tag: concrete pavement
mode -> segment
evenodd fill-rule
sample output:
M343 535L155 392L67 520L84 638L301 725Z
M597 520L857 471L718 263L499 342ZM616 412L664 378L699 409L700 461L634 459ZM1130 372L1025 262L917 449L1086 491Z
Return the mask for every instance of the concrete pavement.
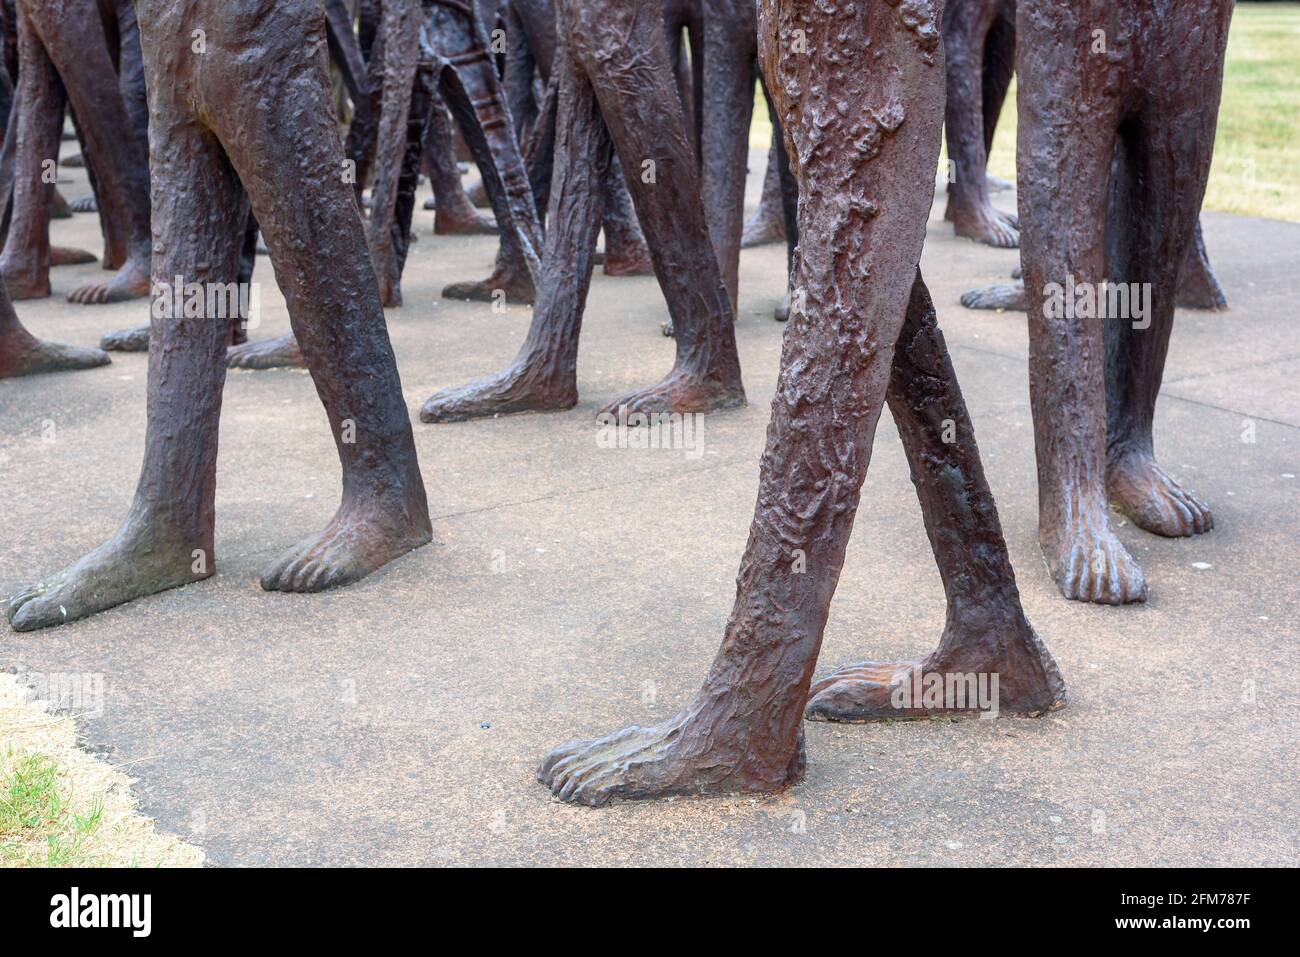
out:
M1160 540L1125 523L1117 532L1145 567L1152 594L1145 605L1115 609L1064 602L1046 573L1035 543L1035 482L1023 315L967 313L956 302L962 290L1006 278L1019 256L955 239L936 204L923 264L975 425L1030 618L1058 660L1069 687L1068 708L1042 719L806 727L810 771L801 785L774 797L622 804L598 811L557 803L532 775L553 744L670 716L696 689L722 635L752 509L783 327L769 318L785 284L782 245L743 252L738 337L750 405L706 418L703 455L598 448L595 409L667 371L674 347L658 331L667 314L654 278L595 278L586 317L574 411L415 429L437 540L351 589L310 596L264 594L256 576L282 550L325 524L339 500L338 466L323 412L305 372L232 372L226 386L217 492L217 576L55 630L19 635L0 628L0 667L104 675L103 715L85 721L87 744L137 776L143 811L221 864L762 864L1297 865L1300 675L1297 659L1300 457L1300 224L1206 214L1206 242L1232 307L1228 314L1179 313L1157 420L1160 460L1215 507L1216 530L1195 540ZM130 502L143 448L146 357L127 354L94 371L0 382L0 595L54 572L111 534ZM945 604L895 430L885 416L817 671L864 658L899 659L927 653L941 632ZM432 390L496 370L515 353L530 312L438 300L445 282L487 275L496 240L432 237L430 214L417 210L417 236L403 284L406 305L387 314L411 415ZM23 320L37 335L82 344L147 317L146 303L73 307L62 296L98 266L56 269L53 299L17 304ZM259 260L265 337L288 327L266 258ZM101 250L94 216L54 223L54 242ZM752 157L751 202L764 167Z

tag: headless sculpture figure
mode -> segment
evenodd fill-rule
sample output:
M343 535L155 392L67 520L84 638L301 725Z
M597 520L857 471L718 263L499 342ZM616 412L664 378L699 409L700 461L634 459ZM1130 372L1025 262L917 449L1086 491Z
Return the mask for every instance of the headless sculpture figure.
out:
M626 406L629 412L699 412L738 406L744 402L731 310L710 246L699 189L695 157L674 83L659 6L652 0L622 0L596 6L581 0L557 2L558 47L551 81L558 91L556 151L542 279L529 333L514 362L495 376L433 395L420 410L423 422L443 422L510 413L569 409L577 403L576 362L579 333L593 266L594 247L601 220L600 186L616 149L626 170L654 169L654 177L634 176L628 182L677 334L675 367L658 385L610 404L606 411Z
M506 67L503 79L518 140L525 148L528 172L540 216L546 209L554 163L556 106L553 90L539 103L535 94L535 81L549 89L557 42L553 0L511 0L505 7L503 25L507 40ZM603 175L600 184L606 245L604 271L608 276L647 275L654 269L631 202L621 165L616 157ZM452 283L443 290L443 297L471 301L490 301L503 293L507 301L528 305L536 300L536 287L516 245L503 236L492 274L484 280Z
M155 282L160 288L178 274L187 282L228 283L238 275L239 245L231 241L247 221L246 191L264 234L293 325L330 423L343 467L343 503L325 531L288 551L261 577L266 590L315 591L351 583L432 538L414 444L355 198L343 175L344 155L330 104L324 21L318 0L137 0L149 93ZM148 419L144 467L130 512L115 536L64 571L12 598L8 613L14 629L26 630L74 620L129 600L208 577L214 570L213 530L218 422L226 364L227 325L202 316L169 317L170 309L156 309L150 341ZM196 29L207 39L203 53L191 48Z
M761 468L758 502L737 581L736 599L721 648L697 697L679 715L651 728L633 727L601 739L566 743L547 756L537 775L559 798L593 805L623 799L775 790L793 784L805 770L802 718L856 721L972 711L953 702L895 708L890 696L916 665L853 665L809 687L883 406L888 401L904 443L950 607L939 649L918 665L926 676L998 673L1000 710L1036 714L1063 704L1064 688L1056 666L1023 615L992 497L984 480L971 427L918 267L934 187L944 94L937 0L850 0L810 6L789 0L762 0L759 37L762 65L777 104L800 189L799 223L806 240L796 256L795 279L808 308L791 313ZM943 442L945 422L956 425L956 442Z
M0 268L13 299L48 297L51 256L48 231L49 198L53 185L49 171L58 153L65 103L70 102L85 142L86 157L97 191L106 240L105 266L118 269L111 279L86 285L68 294L69 301L89 304L120 301L148 294L150 261L148 172L141 142L133 134L140 118L128 115L96 0L18 0L19 80L17 92L17 135L20 146L16 158L12 219L0 263ZM135 42L135 21L129 0L104 4L120 27L123 45ZM131 83L137 78L123 75L120 82Z
M1207 532L1214 524L1209 508L1177 483L1154 459L1152 423L1173 321L1179 273L1194 244L1197 219L1211 162L1232 0L1201 3L1076 0L1020 0L1017 25L1020 118L1017 163L1024 277L1029 297L1030 381L1039 481L1039 538L1051 573L1068 598L1114 604L1144 600L1147 591L1143 573L1109 528L1108 500L1140 527L1168 537ZM1066 309L1051 285L1101 291L1103 280L1120 286L1149 283L1145 317L1085 317L1086 309Z
M100 350L46 342L37 339L23 327L16 315L8 295L0 284L0 378L5 378L49 372L85 369L107 364L110 360L108 355Z
M946 69L946 96L945 127L949 160L952 165L945 218L953 222L956 235L1005 249L1018 246L1018 224L1015 216L995 209L989 198L986 164L1000 113L1015 69L1015 0L947 0L942 24Z

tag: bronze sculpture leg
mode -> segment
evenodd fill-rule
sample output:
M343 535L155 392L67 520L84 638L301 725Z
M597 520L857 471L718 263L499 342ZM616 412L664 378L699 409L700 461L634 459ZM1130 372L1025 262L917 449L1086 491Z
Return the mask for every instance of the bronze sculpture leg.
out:
M354 105L353 117L345 143L346 157L355 164L353 184L358 203L371 169L381 119L379 112L382 102L382 43L375 43L378 26L378 13L372 3L361 3L358 12L359 35L349 35L353 29L352 16L341 0L327 0L325 7L328 47L331 59L342 75ZM243 323L234 323L227 358L227 367L254 370L307 367L307 362L292 331L269 339L248 340ZM240 283L251 282L259 231L255 218L250 214L242 236ZM149 330L147 326L142 329L120 333L112 344L106 339L101 343L106 348L131 349L138 346L147 348ZM381 281L381 302L392 289ZM363 57L377 52L378 57L367 66Z
M621 162L615 153L601 180L603 219L602 225L605 243L602 271L612 277L653 274L653 263L631 199Z
M1071 13L1055 2L1039 4L1020 0L1018 179L1022 258L1030 329L1030 389L1035 425L1039 490L1039 539L1052 575L1066 597L1116 604L1146 599L1145 575L1110 529L1104 485L1105 423L1103 328L1097 318L1048 318L1041 293L1049 281L1064 284L1070 274L1079 282L1100 283L1104 276L1103 223L1113 142L1123 108L1118 83L1106 84L1096 72L1109 69L1101 59L1086 70L1057 57L1058 43L1079 44L1084 52L1094 27L1118 39L1118 15L1093 22L1093 10ZM1083 101L1084 85L1100 81L1107 92ZM1087 113L1077 111L1078 102L1089 102Z
M344 156L331 111L323 16L314 0L138 0L152 117L151 146L155 280L158 287L180 274L187 282L229 282L239 274L239 235L247 219L241 181L251 199L289 305L290 317L330 422L343 468L343 502L327 529L281 556L261 579L267 590L314 591L353 582L432 538L413 441L354 196L340 174ZM217 431L229 330L226 322L200 316L172 318L154 317L150 344L149 415L144 466L131 510L115 536L73 565L12 599L7 612L14 629L27 630L74 620L129 600L207 577L214 571L213 530ZM264 51L252 76L243 52L254 46ZM205 31L206 51L196 55L190 47L194 29Z
M15 299L49 295L48 197L53 184L43 182L44 165L57 156L64 89L79 120L100 195L99 206L108 227L105 261L122 265L111 279L86 285L69 294L69 301L89 304L124 300L147 294L150 261L148 169L123 101L98 10L93 0L20 0L18 5L20 58L19 135L23 146L17 158L13 220L0 264ZM61 105L51 111L51 97Z
M761 467L759 496L724 640L698 696L680 714L653 728L631 728L599 740L569 742L546 757L537 776L562 799L597 805L612 799L773 790L796 782L804 768L801 720L887 389L903 417L900 423L950 598L950 629L930 663L943 667L1012 669L1015 702L1003 698L1003 708L1035 712L1060 704L1062 689L1055 667L1019 612L992 501L980 475L974 443L917 268L933 191L942 116L943 86L937 3L858 0L808 7L785 0L762 0L759 53L780 113L800 187L800 228L811 239L796 256L795 280L808 306L791 314ZM844 674L820 685L814 716L858 719L875 716L875 691L883 676ZM942 414L961 422L956 447L940 450L934 430ZM792 51L805 40L815 56ZM916 460L937 453L942 465Z
M710 235L734 310L738 307L739 253L743 243L745 182L757 55L755 9L752 0L714 0L703 7L704 59L703 101L705 105L701 125L701 143L704 196ZM777 141L771 154L776 163L777 182L781 191L784 228L791 257L796 234L792 208L796 193L782 146ZM788 316L788 303L783 303L775 309L775 318L784 321ZM773 119L774 132L779 130L779 121Z
M1226 297L1218 280L1212 269L1204 243L1202 227L1198 216L1193 240L1178 278L1177 303L1178 307L1211 311L1221 311L1227 308Z
M552 91L541 104L533 94L534 70L543 87L549 87L557 43L554 7L551 0L512 0L504 10L507 35L506 71L502 80L540 217L547 206L554 155L556 111ZM631 203L621 165L616 159L601 179L605 241L604 272L610 276L644 275L653 271L645 241ZM518 244L510 234L503 234L491 275L486 280L452 283L442 290L446 298L489 302L503 292L508 302L530 305L536 301L536 289Z
M704 6L704 51L703 114L701 120L702 181L706 213L710 236L734 311L738 306L738 267L743 224L744 193L749 131L752 115L757 52L755 0L712 0Z
M0 379L48 372L84 369L109 364L109 356L101 350L46 342L35 338L20 323L7 293L0 284Z
M949 613L938 648L920 662L854 664L839 670L813 684L806 713L814 720L857 721L925 715L964 710L949 700L934 708L915 701L900 709L892 698L901 683L912 681L913 672L955 679L982 675L999 676L998 709L1035 715L1062 705L1065 689L1057 667L1024 615L992 494L985 481L971 423L928 294L918 275L891 368L887 400L905 448L932 547L944 585ZM947 429L956 441L943 440Z
M483 183L499 225L504 259L523 268L522 274L512 277L520 283L527 282L529 299L541 269L542 228L527 171L515 135L511 115L482 24L455 10L435 5L430 24L440 58L440 90L483 176ZM505 289L507 296L525 294L521 288L497 286L486 292L491 299L497 289ZM479 298L474 293L458 292L449 286L442 295L453 298Z
M1224 292L1211 266L1204 243L1202 226L1198 218L1194 235L1179 273L1176 291L1176 305L1180 308L1208 311L1225 311L1228 307ZM1012 274L1013 282L995 284L970 290L962 294L960 301L965 308L987 310L1008 310L1023 311L1028 307L1021 271L1018 267ZM1115 216L1113 202L1107 213L1108 222Z
M354 191L359 204L369 180L374 159L382 91L378 71L381 65L382 44L379 38L380 11L377 0L360 0L357 7L356 38L361 54L366 60L367 88L353 101L353 110L345 142L345 154L355 165Z
M419 0L384 0L381 11L382 54L378 87L382 92L377 136L378 148L371 191L370 215L366 222L367 240L379 285L381 302L385 307L401 305L400 278L406 236L401 237L402 255L394 245L394 219L403 162L408 146L408 120L420 59L420 28L424 14Z
M1018 170L1024 280L1029 309L1031 402L1034 414L1039 486L1039 538L1050 570L1065 597L1114 604L1144 600L1147 589L1142 571L1113 534L1107 515L1107 495L1143 527L1166 534L1189 534L1210 528L1209 512L1153 463L1149 426L1171 327L1178 271L1192 241L1211 156L1230 3L1220 0L1207 11L1181 7L1156 14L1099 3L1079 5L1059 0L1020 0L1018 73L1021 79ZM1058 291L1068 283L1097 292L1103 279L1150 284L1149 325L1143 329L1133 316L1091 317L1064 308ZM1121 157L1118 188L1127 192L1127 208L1115 214L1113 247L1123 252L1107 269L1104 230L1113 151L1118 143ZM1108 50L1091 53L1098 29L1104 31ZM1062 44L1079 55L1061 58Z
M1121 160L1112 184L1116 195L1108 225L1115 239L1109 243L1106 277L1114 283L1150 283L1149 324L1112 316L1105 324L1105 389L1107 428L1105 485L1108 500L1142 529L1165 536L1180 537L1207 532L1214 526L1210 507L1182 486L1155 461L1152 428L1181 280L1195 274L1188 265L1199 263L1197 217L1210 170L1217 116L1223 53L1231 4L1223 1L1201 30L1200 17L1190 10L1162 31L1169 59L1148 66L1143 85L1150 93L1148 113L1133 126L1120 127ZM1187 70L1176 64L1178 53L1193 53L1200 62L1218 64L1219 76Z
M777 154L780 131L774 128L765 170L763 187L759 206L744 226L741 248L750 248L784 240L785 236L780 175L777 165Z
M994 209L988 194L987 161L999 115L1010 83L1015 61L1015 0L949 0L945 9L942 28L945 49L947 94L945 124L949 160L955 173L949 184L945 218L953 222L956 234L998 247L1013 248L1019 243L1017 217Z
M510 302L531 302L540 272L542 229L528 175L516 138L510 111L482 23L458 10L435 4L430 20L430 31L440 57L440 90L478 165L500 229L501 245L494 274L482 281L449 284L441 293L446 298L493 301L502 292Z
M49 202L53 184L47 183L46 162L57 155L63 126L66 96L57 72L22 11L15 11L19 55L22 63L15 91L15 104L6 141L7 152L11 148L13 169L12 194L9 203L10 219L0 262L0 272L9 297L14 301L50 296L49 271L52 263L49 239Z
M247 341L248 315L243 311L246 304L241 299L239 316L230 316L228 324L230 349L227 354L229 368L269 368L285 366L305 367L305 363L292 333L270 340ZM151 326L147 323L141 326L112 331L101 336L100 347L110 352L148 352ZM250 212L244 225L242 237L234 240L240 248L240 266L237 282L245 289L251 283L257 252L259 231L255 217Z
M653 162L654 183L634 175L628 183L677 332L677 358L673 369L659 385L615 402L609 408L627 405L630 411L701 411L737 406L744 401L730 309L708 241L692 149L673 83L659 11L637 0L624 0L597 10L561 3L561 47L556 59L559 95L556 156L542 283L528 336L513 364L495 376L433 395L420 410L423 422L440 422L526 411L553 411L571 408L577 402L576 359L581 322L593 263L593 247L600 222L599 181L610 161L610 137L626 169L641 170ZM634 59L610 55L630 45L641 53Z
M671 65L679 97L697 159L701 154L701 127L704 108L704 6L701 0L660 0Z
M492 215L473 206L464 190L458 163L455 156L450 116L441 97L435 90L426 131L425 164L434 195L435 212L434 231L436 235L459 235L494 234L499 230Z

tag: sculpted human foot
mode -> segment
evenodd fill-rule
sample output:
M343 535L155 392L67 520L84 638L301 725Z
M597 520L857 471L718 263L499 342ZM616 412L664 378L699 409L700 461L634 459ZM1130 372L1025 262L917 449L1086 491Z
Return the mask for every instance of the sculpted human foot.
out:
M101 337L100 347L107 351L132 352L147 352L149 344L150 326L147 324L129 329L112 331Z
M1040 538L1042 550L1049 570L1063 595L1069 599L1116 605L1145 601L1147 593L1144 575L1140 567L1111 531L1103 508L1079 510L1063 531L1055 535L1043 534Z
M491 212L480 210L467 204L464 209L453 212L435 211L434 235L494 235L499 232L495 217Z
M67 297L67 301L82 304L101 304L125 301L148 296L150 288L150 264L148 256L131 257L110 279L87 284L69 293Z
M742 233L741 248L746 249L786 240L784 222L779 208L773 209L762 205L746 223Z
M77 198L69 202L68 207L71 212L76 213L87 213L98 212L98 201L94 194L90 193Z
M807 766L801 732L793 755L761 755L762 737L724 728L710 733L697 709L692 708L663 723L647 728L633 726L595 740L576 739L554 749L542 762L536 778L562 800L597 807L616 799L633 800L677 796L702 796L778 790L798 782ZM745 760L737 760L735 749L745 750Z
M0 273L10 299L14 301L44 298L49 297L51 293L47 270L41 269L34 258L20 259L16 256L6 256L0 260Z
M623 218L613 221L607 211L604 227L604 255L597 257L603 260L603 272L611 277L648 275L655 275L654 267L649 248L643 234L637 225L634 212L630 208L623 210Z
M422 406L419 416L424 423L444 423L519 413L564 411L575 407L578 398L576 382L571 375L546 374L526 367L512 366L496 374L474 381L466 385L442 390L430 397Z
M953 210L951 216L957 236L970 239L999 248L1017 248L1019 243L1019 230L1018 219L1015 215L1001 212L989 204L969 209L961 209Z
M289 367L294 368L305 368L306 364L297 340L292 332L272 339L247 342L229 347L227 354L227 364L229 368L264 369Z
M1210 531L1214 526L1213 515L1209 507L1177 482L1148 454L1131 450L1108 461L1106 480L1108 498L1125 515L1144 530L1167 537L1185 537Z
M109 364L111 358L100 349L88 348L43 341L27 336L20 340L0 345L0 378L5 378L61 371L75 371Z
M737 372L734 381L726 382L714 377L702 377L694 373L675 370L656 386L636 392L603 406L598 414L643 413L698 413L735 408L745 405L746 397Z
M50 250L52 267L92 263L97 261L97 257L89 251L77 248L57 246L52 246Z
M996 284L962 293L960 301L963 306L970 309L1007 310L1023 311L1028 307L1023 281L1019 280L1011 283Z
M775 306L773 312L774 321L785 322L789 321L792 305L792 301L789 289L787 288L782 301Z
M524 305L530 305L534 303L536 296L533 284L526 271L518 272L511 271L505 272L496 271L486 279L479 281L468 281L450 284L442 290L442 298L470 301L494 302L498 300L503 292L507 302Z
M807 720L857 723L979 713L997 714L1004 712L1035 716L1064 706L1065 686L1053 658L1021 614L1005 619L999 618L988 624L949 624L939 650L922 661L898 663L863 663L846 666L813 683L805 711ZM971 635L970 630L982 630L987 633Z
M266 591L317 592L347 585L360 580L384 565L432 540L431 526L422 494L405 503L397 496L371 497L342 505L327 527L319 534L300 543L283 554L261 578L261 587Z
M654 267L647 248L643 245L608 250L604 257L603 270L606 275L613 277L654 275Z
M14 595L7 606L7 617L15 631L28 631L74 621L129 601L210 577L215 566L210 541L200 536L188 537L159 517L131 515L113 537L59 573Z

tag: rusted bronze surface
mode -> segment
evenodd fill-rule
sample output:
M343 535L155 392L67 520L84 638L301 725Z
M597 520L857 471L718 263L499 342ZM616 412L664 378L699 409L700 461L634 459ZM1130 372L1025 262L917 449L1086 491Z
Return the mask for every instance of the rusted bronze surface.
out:
M945 218L953 223L957 235L998 247L1013 248L1018 245L1018 222L1014 215L995 210L988 195L987 162L996 126L1014 70L1016 0L947 0L942 26L945 51L947 96L945 126L950 167Z
M987 164L996 126L1014 70L1016 0L947 0L942 26L945 53L947 94L945 128L950 168L945 219L953 222L956 235L1004 248L1014 248L1018 243L1018 218L994 208L989 198Z
M263 231L296 335L329 419L343 469L343 501L328 528L285 553L261 578L266 590L315 591L348 584L432 538L413 439L355 198L343 175L344 157L331 103L324 16L317 0L137 0L149 98L155 292L179 275L187 283L230 283L239 276L242 235L250 202ZM74 620L135 598L196 581L214 572L213 529L218 425L230 327L223 318L155 307L150 340L146 452L133 506L115 536L68 568L12 598L7 612L14 629L27 630Z
M1202 226L1198 219L1193 239L1179 274L1176 290L1176 305L1181 308L1209 311L1222 311L1228 308L1226 297L1209 261L1203 238ZM1012 276L1014 282L989 285L965 292L959 299L965 308L988 310L1009 310L1022 311L1028 308L1021 269L1017 267ZM1108 206L1108 224L1112 221L1112 212ZM1114 232L1108 225L1108 235Z
M780 132L774 129L765 168L763 187L759 204L753 215L746 221L742 234L742 248L750 248L782 241L786 238L781 198L781 186L776 157L780 142Z
M951 0L946 7L943 25L947 79L946 133L951 172L945 218L953 222L957 234L996 246L1011 247L1018 245L1018 217L995 210L988 197L987 158L1014 66L1016 0ZM1177 303L1180 307L1220 311L1228 305L1210 265L1198 220L1194 241L1188 250L1178 282ZM969 309L1026 309L1023 281L979 288L963 294L961 301ZM1118 143L1112 162L1112 181L1121 158ZM1111 223L1116 217L1113 195L1106 219Z
M999 710L1039 713L1062 705L1065 691L1057 667L1024 618L991 494L983 477L973 433L918 266L934 188L944 97L937 0L836 0L813 6L786 0L762 0L759 37L761 61L781 119L799 187L801 243L795 262L796 307L790 318L761 468L758 502L737 581L736 599L720 649L697 697L679 715L651 728L634 727L594 741L573 741L550 753L538 778L562 799L597 805L610 800L781 789L804 773L803 717L851 721L952 712L954 707L896 709L891 694L911 672L912 664L856 664L810 686L882 408L888 400L902 437L949 602L948 623L937 649L919 665L929 675L996 673L1000 676Z
M425 132L424 171L429 177L433 195L426 203L426 208L435 209L434 232L438 235L459 235L496 234L498 229L494 216L475 207L471 202L462 184L460 169L455 155L452 122L444 101L435 86Z
M1147 531L1174 537L1202 533L1214 526L1210 509L1155 463L1151 424L1171 332L1180 271L1195 243L1197 221L1212 154L1232 0L1114 4L1097 0L1020 0L1017 18L1019 103L1017 167L1023 265L1030 334L1030 381L1038 466L1040 544L1058 586L1068 598L1112 604L1142 601L1148 593L1143 572L1109 528L1108 501ZM1148 294L1146 315L1106 313L1102 281ZM1098 310L1063 308L1062 288L1077 289L1101 303Z
M558 105L555 170L552 182L542 279L529 333L512 365L492 377L434 394L422 407L423 422L445 422L501 414L569 409L577 402L576 359L581 322L593 266L594 245L601 222L600 188L616 149L625 170L632 171L628 184L678 336L675 366L658 385L611 403L606 410L627 406L629 412L698 412L737 406L744 402L730 302L723 288L706 227L696 162L673 78L659 7L644 0L626 0L598 6L576 0L563 0L557 6L559 43L552 74Z
M539 215L544 214L549 201L554 164L557 88L550 86L557 45L555 11L552 0L512 0L503 7L502 27L506 32L507 47L503 80L519 143L523 149ZM603 270L609 275L644 275L654 271L629 195L621 165L616 156L601 178L600 187L606 245ZM503 235L492 274L482 281L450 283L443 291L444 297L476 301L490 301L503 294L508 302L528 304L536 301L536 288L516 245ZM546 92L539 98L535 90L539 87Z
M460 185L446 109L450 109L482 173L497 223L503 224L501 244L521 270L516 280L529 299L540 268L541 227L511 123L506 99L478 4L438 0L387 0L363 5L358 46L369 54L370 93L359 100L348 139L348 153L357 165L357 196L373 170L368 236L384 305L395 306L401 303L400 278L405 256L419 168L426 164L432 178L438 209L435 230L439 234L496 231L491 222L470 206Z
M20 323L7 293L0 284L0 378L4 378L58 371L67 371L101 366L109 362L109 356L101 350L47 342L36 339Z
M480 283L452 284L443 290L444 297L470 299L492 298L501 292L514 301L529 301L541 275L542 226L529 174L518 144L505 88L498 76L486 29L477 8L435 4L430 12L427 35L436 54L440 91L478 166L500 230L501 246L497 273ZM500 273L503 263L512 266L508 274Z
M55 261L49 242L50 199L54 188L50 170L57 160L65 107L71 103L105 231L104 265L117 271L112 278L83 286L68 294L69 301L90 304L118 301L147 295L150 269L149 190L145 135L148 120L142 109L143 77L139 68L138 33L131 0L20 0L16 3L18 75L15 112L9 127L15 143L12 216L0 263L6 286L14 300L49 296L49 268ZM105 31L111 29L113 48Z

